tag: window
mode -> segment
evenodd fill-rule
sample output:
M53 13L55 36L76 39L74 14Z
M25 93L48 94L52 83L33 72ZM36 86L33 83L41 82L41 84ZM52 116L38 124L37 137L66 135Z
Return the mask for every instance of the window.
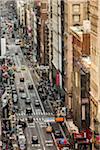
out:
M80 4L74 4L73 6L73 10L74 14L75 12L79 13L80 11Z
M82 120L85 120L86 118L85 113L85 109L86 111L85 105L82 105Z
M46 9L46 3L41 3L41 7L42 9Z
M74 15L73 17L73 21L76 22L80 22L80 15Z
M75 72L75 86L78 87L78 74L79 73Z

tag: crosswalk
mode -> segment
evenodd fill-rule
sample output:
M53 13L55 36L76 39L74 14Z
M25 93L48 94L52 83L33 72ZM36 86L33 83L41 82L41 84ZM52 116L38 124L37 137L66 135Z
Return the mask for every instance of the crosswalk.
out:
M46 119L49 117L54 117L53 114L54 113L46 113L38 112L34 112L36 113L31 113L33 114L29 115L33 117L33 122L36 123L43 124L41 123L46 123ZM26 120L26 123L28 121L27 117L28 119L28 115L26 115L25 111L20 112L22 113L17 113L16 116L18 120L22 118L25 120ZM44 126L43 125L43 127L44 127Z
M33 116L53 116L53 113L45 112L47 113L39 112L34 112L30 115ZM26 116L26 111L25 110L21 112L16 114L18 116L23 116L21 117Z
M41 128L46 128L47 126L48 125L44 122L39 120L37 120L31 123L27 123L27 127L30 128L35 128L36 127L36 123L38 123L39 124ZM38 117L38 119L39 119L39 118ZM41 120L42 120L42 119L41 118Z

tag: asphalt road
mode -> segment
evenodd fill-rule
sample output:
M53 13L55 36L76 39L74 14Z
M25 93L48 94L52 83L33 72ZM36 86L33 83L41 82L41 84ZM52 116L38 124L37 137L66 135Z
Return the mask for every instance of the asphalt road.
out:
M20 49L19 46L16 46L12 44L12 45L9 46L12 55L15 63L17 67L17 68L21 68L21 65L25 65L25 68L26 69L18 73L16 73L16 78L15 76L16 81L16 85L19 99L17 106L18 104L19 110L17 114L16 112L17 119L24 118L27 124L27 128L25 129L25 133L27 141L27 150L46 150L51 150L51 149L55 150L57 149L55 145L53 143L53 145L49 147L46 145L46 141L48 140L53 141L52 135L46 133L46 127L47 125L45 121L45 118L51 117L53 116L52 112L45 112L45 111L41 102L41 101L38 96L35 88L32 90L28 90L28 83L32 83L34 86L34 82L33 80L29 69L25 64L25 61L22 54ZM33 120L33 123L29 123L27 120L26 110L25 110L27 106L26 107L25 100L23 99L21 99L21 93L19 91L19 87L22 86L23 86L27 95L31 100L31 104ZM32 145L32 136L35 135L38 137L39 142L40 143L36 145ZM38 99L40 100L40 107L36 108L34 104L34 100L35 100ZM24 83L20 83L20 77L24 77L25 81ZM18 55L15 55L14 52L15 52L18 51Z

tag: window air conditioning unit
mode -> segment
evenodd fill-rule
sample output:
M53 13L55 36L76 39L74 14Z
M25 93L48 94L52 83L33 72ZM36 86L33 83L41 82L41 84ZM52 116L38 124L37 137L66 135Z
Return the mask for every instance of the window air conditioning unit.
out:
M66 58L64 58L64 61L66 61Z
M64 32L64 36L68 37L68 33L66 32Z
M64 72L64 76L65 75L68 73Z

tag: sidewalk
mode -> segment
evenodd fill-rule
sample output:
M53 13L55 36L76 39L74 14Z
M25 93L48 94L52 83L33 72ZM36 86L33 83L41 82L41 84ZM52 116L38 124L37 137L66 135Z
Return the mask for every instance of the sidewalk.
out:
M0 141L1 139L1 119L0 121Z
M40 78L36 71L34 69L34 73L33 70L30 69L31 74L34 81L35 85L40 81Z

